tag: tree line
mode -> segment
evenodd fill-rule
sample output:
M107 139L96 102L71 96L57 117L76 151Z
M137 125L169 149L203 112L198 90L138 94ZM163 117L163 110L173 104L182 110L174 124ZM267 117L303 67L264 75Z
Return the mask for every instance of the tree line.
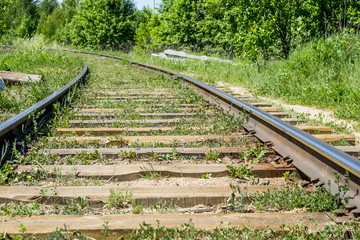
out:
M2 41L8 41L15 37L26 38L30 38L37 34L43 35L46 40L59 42L79 46L92 48L101 47L117 47L122 44L134 41L135 34L141 15L141 11L136 10L133 0L63 0L61 4L54 0L0 0L0 9L2 13L0 16L0 32Z
M0 31L2 42L15 37L28 38L41 33L48 41L56 41L83 47L96 48L120 48L127 45L136 45L135 50L144 52L157 51L170 47L177 48L186 48L190 50L200 52L225 54L231 57L245 58L251 60L275 58L287 58L293 49L306 42L339 33L347 33L358 34L360 21L360 0L163 0L155 12L149 9L136 10L133 0L65 0L60 4L55 0L0 0Z

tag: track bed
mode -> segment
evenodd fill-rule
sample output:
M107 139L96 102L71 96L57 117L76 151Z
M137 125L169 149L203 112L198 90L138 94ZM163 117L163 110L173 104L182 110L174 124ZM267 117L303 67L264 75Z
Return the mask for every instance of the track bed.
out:
M243 126L247 120L246 115L239 117L223 111L219 105L205 101L192 86L179 79L174 79L162 74L133 67L116 60L90 56L84 56L92 72L88 85L82 91L81 97L64 113L57 115L50 132L39 135L38 141L31 146L26 156L19 156L11 170L13 176L6 186L1 186L0 229L8 234L17 234L21 232L20 225L25 227L27 235L45 236L66 225L67 231L80 230L86 237L116 239L122 236L131 236L131 231L138 228L143 222L173 228L191 222L197 229L212 230L229 225L237 228L245 226L256 229L270 229L275 232L284 230L283 226L302 224L312 231L320 230L326 225L335 225L330 219L335 217L329 212L346 207L316 181L302 180L301 175L288 159L278 156L269 144L262 143L250 132L244 130ZM264 110L275 113L280 110L256 103Z

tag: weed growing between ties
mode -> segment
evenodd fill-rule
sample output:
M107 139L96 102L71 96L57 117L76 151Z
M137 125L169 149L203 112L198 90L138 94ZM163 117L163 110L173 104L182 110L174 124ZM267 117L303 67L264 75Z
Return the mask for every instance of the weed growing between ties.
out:
M252 167L251 167L247 164L243 164L238 166L228 165L227 167L229 171L230 177L233 178L245 179L247 180L252 179L254 178L254 174L252 171Z
M359 223L355 222L352 222L339 225L330 225L321 230L310 233L306 227L302 225L288 226L282 226L283 231L279 232L263 229L257 230L247 227L238 228L229 226L222 226L218 227L213 231L202 231L196 228L193 222L189 221L188 223L182 224L180 228L167 228L159 224L155 227L150 224L143 223L138 230L135 230L130 234L129 239L187 239L245 239L252 239L256 240L261 239L334 239L343 239L348 237L351 238L356 239L360 236Z
M186 148L207 147L211 148L222 147L240 147L250 145L257 141L253 138L239 137L226 141L223 139L210 140L198 139L198 141L189 143L179 141L175 141L172 143L163 143L159 142L151 143L141 143L135 142L129 145L129 147L138 148L154 148L158 147L175 148L182 147Z
M74 199L68 200L66 205L40 203L33 201L29 203L20 202L16 202L1 204L0 211L0 216L8 216L12 217L19 216L29 216L52 215L82 215L86 212L92 211L95 209L87 209L87 202L85 197L78 197ZM41 195L46 198L45 194Z
M82 151L81 153L72 155L68 155L62 158L57 154L52 154L39 152L38 149L30 152L26 155L19 155L19 157L15 159L13 158L12 162L16 164L29 165L52 165L56 164L77 165L90 165L98 163L106 163L105 159L106 157L105 155L101 156L97 150L93 153Z
M262 149L262 146L258 143L254 146L252 146L248 147L248 149L240 153L239 154L239 159L243 159L245 162L246 163L259 163L266 153L270 152L267 150Z
M213 148L220 147L241 147L251 145L258 142L255 138L238 136L230 139L225 139L221 138L217 139L204 139L199 137L196 141L192 142L174 141L172 143L154 142L136 142L128 143L120 141L116 142L118 148L122 147L133 148L175 148L184 147L182 148L205 147ZM60 142L52 141L45 139L42 141L38 141L36 148L42 149L43 148L50 148L54 149L67 148L90 148L94 149L98 148L102 148L110 144L107 143L105 144L100 141L101 140L96 140L85 142L80 143L75 140L65 140ZM117 140L121 140L121 136L117 136Z
M184 155L179 152L174 146L171 153L167 153L165 154L152 152L151 156L151 160L153 161L157 160L161 161L166 160L172 161L173 160L194 160L198 158L195 156Z
M279 211L290 211L294 209L305 209L310 212L331 212L340 209L346 209L344 204L348 203L348 198L344 197L349 188L349 179L347 174L345 185L341 185L339 176L335 174L336 179L334 183L338 186L339 193L333 194L324 186L322 186L313 191L310 191L303 188L296 182L288 183L285 188L277 189L270 189L264 192L248 193L246 187L244 191L238 186L230 185L233 191L232 196L226 200L226 203L228 210L238 212L248 212L251 205L252 211L266 211L270 209L274 210L275 209ZM284 177L288 179L294 175L285 174ZM329 182L328 187L332 184Z
M213 149L209 150L209 151L205 153L205 157L209 160L217 161L219 160L220 152L216 150L212 150ZM221 158L220 161L221 163Z
M163 214L175 213L177 208L177 206L170 203L162 199L157 199L156 204L153 206L153 210L158 213Z
M155 171L152 165L153 164L150 164L147 166L140 167L143 172L145 172L145 174L140 174L140 177L143 178L151 180L157 180L161 178L162 178L162 177L161 173Z
M205 179L211 179L211 175L213 174L206 172L202 175L202 177L200 178Z
M133 190L127 190L124 192L119 192L115 189L111 189L110 191L110 195L104 206L104 208L122 208L126 207L130 205L132 201Z
M138 230L134 230L123 236L114 234L119 239L129 239L133 240L152 239L162 239L166 240L179 239L187 240L198 239L212 239L216 240L235 239L241 240L242 239L256 240L269 239L299 239L310 240L315 239L320 240L335 239L333 240L352 239L360 239L360 227L358 222L352 222L336 225L329 225L315 232L309 232L307 228L301 224L292 226L282 226L282 231L276 232L265 229L254 229L247 227L238 228L229 226L220 226L213 230L199 230L191 220L177 228L167 228L160 223L156 226L143 222ZM0 237L7 239L13 239L36 240L40 239L45 240L55 239L78 240L86 240L90 238L82 234L81 231L69 231L70 228L66 226L57 230L45 237L37 238L33 236L31 237L26 236L27 231L26 226L20 225L19 228L22 234L11 236L5 233L0 233ZM103 235L103 239L107 239L111 236L114 236L109 227L109 222L105 221L101 232Z
M87 202L86 197L79 197L81 196L77 197L77 198L69 200L68 203L61 208L62 210L63 215L83 215L84 213L84 211L87 206Z
M35 202L27 203L29 204L23 203L7 203L3 204L0 208L0 216L23 216L42 215L46 212L45 211L43 207L40 203L33 201Z
M0 186L3 185L11 185L15 183L19 183L21 182L27 185L33 185L37 182L48 178L50 174L39 167L32 170L20 172L17 172L12 166L10 162L4 164L0 171Z
M0 237L3 239L30 240L51 240L55 239L72 240L90 240L91 238L84 236L80 231L76 231L70 230L70 227L65 225L63 228L57 228L53 233L46 235L48 236L42 237L30 236L30 237L26 235L27 231L26 227L21 224L19 227L19 231L23 234L15 235L10 235L7 233L0 233Z

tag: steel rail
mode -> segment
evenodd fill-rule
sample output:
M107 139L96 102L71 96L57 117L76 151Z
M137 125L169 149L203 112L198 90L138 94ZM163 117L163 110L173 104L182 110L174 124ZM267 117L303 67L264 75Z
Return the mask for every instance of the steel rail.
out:
M58 90L39 102L20 113L8 120L0 124L0 146L5 147L6 141L10 142L15 139L19 139L21 134L23 134L23 126L32 115L40 112L45 109L48 110L52 109L53 104L58 101L62 99L72 89L79 83L84 80L89 70L85 63L82 72L74 79L63 87ZM4 151L1 148L0 151Z
M104 54L87 52L74 50L67 50L63 49L62 51L85 54L95 55L125 61L129 63L182 78L189 83L195 86L200 94L206 99L212 102L219 103L223 109L237 116L244 115L244 111L248 116L248 120L244 127L247 130L254 133L257 138L264 142L272 145L274 150L284 157L291 160L296 168L320 186L325 185L330 189L332 193L338 193L338 186L336 183L336 173L338 173L340 184L344 185L346 181L346 173L349 173L349 191L340 197L349 197L349 204L360 207L360 197L359 193L360 187L360 161L349 155L297 128L257 108L205 83L180 73L164 68L134 61L119 57L112 56ZM327 185L330 181L331 185Z

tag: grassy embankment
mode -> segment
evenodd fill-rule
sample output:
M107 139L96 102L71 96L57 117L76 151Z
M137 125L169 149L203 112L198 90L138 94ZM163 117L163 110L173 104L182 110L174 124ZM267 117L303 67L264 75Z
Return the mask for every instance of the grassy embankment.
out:
M3 122L45 98L52 93L64 86L78 75L83 70L83 64L80 58L72 56L70 57L67 53L56 52L48 50L44 50L41 46L37 46L29 42L25 41L25 47L4 51L6 50L0 50L0 70L4 70L9 69L14 72L42 75L42 80L38 83L24 84L6 85L6 90L0 93L0 122Z

